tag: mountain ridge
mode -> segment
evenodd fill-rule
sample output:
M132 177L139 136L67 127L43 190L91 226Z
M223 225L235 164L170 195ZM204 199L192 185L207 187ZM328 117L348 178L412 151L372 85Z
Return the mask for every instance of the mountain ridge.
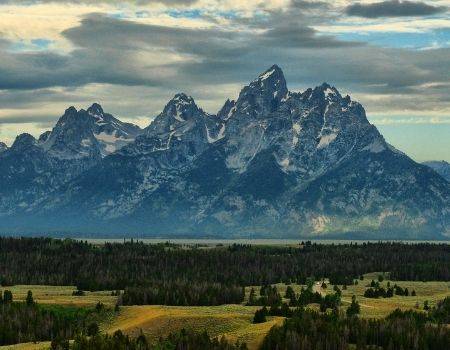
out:
M30 232L30 226L48 231L84 235L88 234L162 236L281 237L325 237L361 235L373 238L440 238L450 235L450 185L432 170L415 162L391 146L368 120L362 106L327 83L301 92L290 92L281 69L274 64L241 90L236 100L227 100L216 116L206 113L185 93L176 94L149 126L124 145L105 155L101 147L93 147L85 158L94 161L74 176L61 182L47 193L41 193L22 207L4 203L0 206L5 225L0 224L0 230L17 229L18 218L27 216L29 223L18 230ZM67 113L69 118L77 113L84 119L87 112L70 109ZM78 146L84 138L79 135L68 140ZM64 133L54 132L65 145L69 144ZM53 145L51 133L42 142ZM100 114L96 104L90 114ZM90 140L95 145L96 130Z
M446 161L443 160L439 161L428 161L421 163L433 169L434 170L445 179L450 182L450 164Z

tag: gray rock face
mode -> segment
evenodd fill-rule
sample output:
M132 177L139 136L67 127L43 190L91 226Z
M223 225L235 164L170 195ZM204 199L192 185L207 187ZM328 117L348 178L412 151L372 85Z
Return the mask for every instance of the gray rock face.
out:
M99 104L93 104L87 111L83 110L78 111L73 107L68 108L51 132L46 136L42 135L42 147L50 154L55 157L62 159L87 158L100 158L112 153L134 140L140 132L140 128L134 125L122 122L115 118L111 115L104 112L102 108Z
M423 164L433 169L434 170L445 179L450 182L450 165L448 162L441 160L443 161L428 161L421 164Z
M109 114L104 113L100 105L95 104L86 111L82 110L78 111L73 107L68 108L52 130L41 134L38 140L28 134L19 135L11 147L0 153L0 217L23 212L32 213L35 207L39 205L40 201L62 185L77 177L96 164L105 156L133 141L136 136L141 132L140 128L131 124L123 123Z
M338 236L374 238L439 238L450 235L450 184L429 168L416 163L387 143L375 127L368 122L363 107L348 96L341 96L337 89L325 83L302 93L288 91L283 73L279 67L273 66L244 88L235 101L227 100L217 115L211 115L200 109L192 98L184 94L177 94L141 134L120 149L108 154L97 136L103 132L96 129L96 120L87 118L105 114L94 106L86 112L69 109L45 141L25 141L36 154L36 160L43 153L59 160L74 159L95 159L94 164L62 183L29 208L27 215L34 226L49 231L63 230L70 233L89 234L205 236L240 237L333 237ZM5 227L17 227L17 206L10 206L15 215L5 215ZM123 139L130 130L116 128L113 135L119 135L119 129L124 131ZM71 130L80 128L94 131L76 133ZM31 230L24 224L20 230Z

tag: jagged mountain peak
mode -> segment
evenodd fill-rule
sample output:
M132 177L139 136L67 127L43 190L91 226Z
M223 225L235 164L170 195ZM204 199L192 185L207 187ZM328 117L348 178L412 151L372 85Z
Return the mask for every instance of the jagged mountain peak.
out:
M97 103L93 103L87 110L88 113L92 115L103 115L104 111L101 105Z
M9 148L8 147L5 143L1 142L0 143L0 153L5 151Z
M112 156L95 158L94 165L83 162L93 158L55 160L44 153L29 152L27 157L11 157L9 162L0 162L0 188L9 190L7 199L0 202L0 213L23 209L17 203L30 203L27 220L34 215L48 217L53 213L59 218L52 228L83 231L87 227L104 233L185 234L195 233L245 236L258 234L270 236L331 235L347 232L383 232L389 239L390 231L416 238L423 233L435 238L440 234L450 234L449 184L435 172L413 161L387 144L376 128L368 122L363 107L327 83L299 92L288 93L283 73L275 64L242 89L237 100L227 100L216 116L207 114L198 107L193 98L184 93L176 94L140 136ZM58 125L64 130L59 138L61 148L82 152L94 147L100 153L109 145L114 146L125 125L93 104L87 111L68 109L66 119ZM26 190L20 198L21 185L9 186L9 181L36 157L42 160L31 165L23 183L33 184L31 201ZM85 120L90 124L85 135L70 127ZM9 151L1 155L2 160L18 154ZM56 137L53 130L45 145ZM63 169L59 179L53 174ZM41 202L32 208L33 200ZM36 187L36 183L49 185Z
M217 117L222 120L228 120L231 116L233 112L233 108L235 107L236 103L234 100L227 99L222 107L217 114Z
M245 115L250 115L257 116L266 115L276 110L284 99L286 98L288 91L286 81L283 72L278 66L274 65L260 75L248 85L242 89L236 102L236 107L234 112Z
M304 94L310 99L315 100L322 100L329 103L334 102L339 102L343 100L343 98L339 92L337 88L325 82L320 85L315 87L316 88L306 90ZM350 102L350 99L346 97L347 100L343 102Z
M77 109L73 106L71 106L66 109L64 114L66 115L67 114L74 114L78 112Z
M195 102L193 98L184 93L177 93L167 104L163 110L163 114L167 116L172 117L179 121L184 121L192 116L199 111L199 109Z
M252 89L257 90L264 90L280 96L280 98L284 97L287 92L287 86L283 71L276 65L274 65L259 75L257 79L253 80L249 85Z
M18 135L15 140L11 147L11 150L16 151L22 151L36 145L36 140L31 134L27 133L23 133L19 135Z
M265 71L261 73L255 81L269 81L280 80L281 83L285 82L284 74L282 70L278 65L274 64L269 68Z
M50 136L51 132L50 130L44 132L39 136L38 140L41 144L42 143L46 141L47 141L48 137Z
M52 131L47 135L43 135L41 142L43 148L53 156L64 159L92 157L96 158L105 156L113 152L132 141L140 132L140 128L134 125L128 123L124 123L109 114L104 112L102 107L98 103L94 103L87 110L81 109L77 111L75 107L68 108L58 121Z

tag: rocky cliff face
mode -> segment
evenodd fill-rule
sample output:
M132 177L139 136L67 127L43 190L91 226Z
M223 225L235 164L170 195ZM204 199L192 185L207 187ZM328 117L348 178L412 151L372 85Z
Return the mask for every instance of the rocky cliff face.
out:
M153 235L251 237L329 237L341 235L380 238L436 238L450 234L450 184L426 166L418 164L388 144L375 127L368 122L363 107L348 96L341 96L337 89L327 84L300 93L288 91L283 72L274 65L245 87L234 102L228 99L217 115L210 115L199 108L191 97L178 93L147 128L132 141L137 133L124 128L97 129L98 119L88 118L105 114L93 106L86 112L77 112L69 109L45 141L28 140L29 148L35 150L34 158L39 159L41 152L54 159L90 159L94 162L35 201L26 201L27 214L38 228L84 234ZM10 201L7 224L11 228L24 211ZM120 147L108 149L103 133L128 140ZM84 132L72 132L68 124Z
M96 164L105 156L133 141L141 130L136 126L121 122L109 114L104 113L100 105L95 104L86 111L82 110L77 111L73 106L66 110L53 129L42 134L38 140L28 134L19 135L11 147L0 153L0 214L6 218L12 215L13 223L15 212L27 212L31 215L36 202L47 196L62 185L77 177Z

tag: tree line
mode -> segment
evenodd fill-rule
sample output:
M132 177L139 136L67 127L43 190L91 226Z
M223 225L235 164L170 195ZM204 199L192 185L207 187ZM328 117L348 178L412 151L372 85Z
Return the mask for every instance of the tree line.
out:
M245 294L245 287L235 286L228 286L220 283L206 282L192 283L182 280L164 283L154 283L147 287L134 287L126 288L124 292L119 298L119 303L123 305L165 305L188 306L204 306L228 304L238 304L243 302Z
M362 274L375 271L389 271L391 280L450 280L450 245L440 244L366 243L356 244L332 245L306 243L293 247L234 245L202 249L178 246L173 244L163 244L151 245L140 242L110 243L96 245L80 241L43 238L0 238L0 282L3 286L18 284L75 285L80 290L116 290L131 287L144 287L177 281L194 284L205 282L230 286L266 285L280 282L304 284L311 275L316 279L328 278L331 284L350 284Z

